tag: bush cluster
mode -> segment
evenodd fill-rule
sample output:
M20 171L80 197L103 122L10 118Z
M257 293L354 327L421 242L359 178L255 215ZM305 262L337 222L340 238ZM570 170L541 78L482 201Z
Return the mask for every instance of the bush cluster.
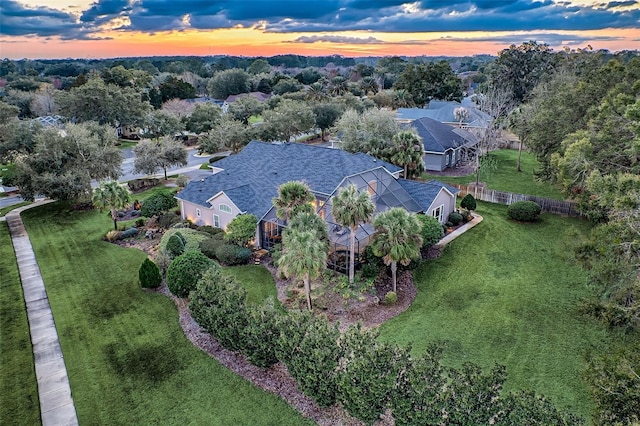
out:
M519 201L510 205L507 210L508 216L510 218L517 221L528 222L534 222L538 220L541 211L541 207L536 203L532 201Z
M384 304L387 305L392 305L396 303L398 297L396 292L390 291L386 293L384 297Z
M177 201L174 197L172 192L164 190L160 191L156 191L145 200L141 209L141 214L146 217L151 217L166 212L175 207L177 207Z
M448 222L452 223L453 226L457 226L458 225L463 221L463 217L460 213L456 212L451 212L448 217Z
M163 228L167 229L171 228L174 224L178 223L181 221L180 217L172 213L163 213L158 216L158 225Z
M442 349L435 346L428 348L424 357L414 359L410 353L412 349L378 341L377 330L364 330L359 326L352 326L343 334L323 316L315 316L311 313L295 311L284 313L274 310L272 302L260 307L247 304L244 290L214 267L205 272L191 295L190 308L193 318L223 346L228 349L240 351L255 365L266 368L281 360L302 391L324 407L339 402L351 415L371 425L390 409L396 425L434 424L521 424L524 420L531 425L582 425L584 420L557 409L546 399L527 392L505 393L502 389L507 376L504 367L497 366L486 372L476 365L468 363L459 368L444 367L441 363Z
M423 242L422 247L427 248L431 247L436 244L440 241L444 235L444 230L442 226L439 222L435 217L429 216L420 213L417 217L421 223L422 227L421 230L421 234Z

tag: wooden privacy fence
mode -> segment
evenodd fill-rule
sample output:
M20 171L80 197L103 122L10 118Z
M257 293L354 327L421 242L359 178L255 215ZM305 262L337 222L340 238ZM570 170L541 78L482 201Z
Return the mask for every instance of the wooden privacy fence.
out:
M540 205L543 212L557 214L574 217L585 217L582 213L577 210L576 203L566 201L549 199L530 195L497 191L481 187L452 184L451 185L461 190L457 195L463 197L469 193L478 200L494 203L509 205L519 201L533 201Z

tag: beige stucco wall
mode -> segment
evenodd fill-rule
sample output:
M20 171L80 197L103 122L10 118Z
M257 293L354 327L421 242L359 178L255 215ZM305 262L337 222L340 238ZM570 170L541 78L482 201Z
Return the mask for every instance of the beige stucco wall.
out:
M189 201L180 200L180 204L182 217L183 220L189 220L198 226L207 225L214 226L214 215L217 215L219 219L219 228L226 229L227 225L241 212L230 199L222 192L209 202L213 205L209 208L208 208L188 202ZM225 204L231 208L231 214L220 210L220 204ZM200 210L200 215L198 218L197 210Z

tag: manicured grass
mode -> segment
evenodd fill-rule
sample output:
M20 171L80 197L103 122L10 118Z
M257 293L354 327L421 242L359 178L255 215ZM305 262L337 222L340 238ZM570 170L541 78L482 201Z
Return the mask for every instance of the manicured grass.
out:
M143 291L138 287L137 273L145 254L135 249L127 249L101 241L101 236L112 227L109 218L96 212L69 212L60 202L24 212L23 216L43 274L59 334L80 424L197 424L218 425L241 424L264 425L280 424L291 425L310 424L282 400L253 386L228 370L188 341L179 325L176 307L170 299L158 293Z
M257 304L262 304L271 295L277 303L277 293L274 279L270 272L264 266L258 265L243 265L245 266L227 267L223 267L223 273L232 277L247 290L247 301Z
M251 125L258 123L263 122L263 119L261 115L252 115L248 120L248 124Z
M497 169L490 174L486 174L481 171L480 181L486 183L488 188L500 191L532 195L547 198L561 200L565 198L561 193L559 189L554 187L547 183L536 180L533 172L539 168L538 162L534 155L528 152L522 152L521 173L516 170L518 154L518 151L505 149L492 152L495 156L497 160ZM444 182L465 185L476 181L476 175L472 174L467 176L457 177L450 177L427 174L422 174L427 180L436 179Z
M5 208L0 208L0 217L4 216L11 211L17 208L27 205L31 204L32 203L28 201L24 201L17 204L11 206L3 207Z
M138 142L125 139L120 139L117 141L121 144L117 146L121 149L136 147L138 144Z
M12 244L9 234L7 222L0 222L0 379L0 424L13 425L33 425L41 423L38 393L30 334L20 279Z
M506 219L506 206L479 203L478 212L484 217L484 221L451 243L440 258L423 263L413 274L419 295L406 312L381 326L382 339L404 344L412 341L415 352L422 352L429 342L445 342L445 362L456 367L469 360L488 368L495 363L506 365L509 376L506 389L532 389L551 398L556 404L587 417L592 407L585 383L581 380L581 372L585 367L584 357L587 350L603 353L620 343L602 324L579 313L578 302L589 293L585 272L573 264L567 246L572 231L583 233L590 229L587 222L543 213L541 223L530 224L518 223Z
M210 166L209 168L210 163L206 162L206 163L201 164L199 168L201 170L211 170Z

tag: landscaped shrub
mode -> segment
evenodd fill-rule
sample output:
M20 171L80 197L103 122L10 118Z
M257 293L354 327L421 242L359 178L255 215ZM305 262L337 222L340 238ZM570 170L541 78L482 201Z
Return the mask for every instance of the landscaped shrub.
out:
M248 247L250 242L255 238L257 221L257 217L252 214L243 214L235 217L227 226L225 237L225 240L233 244L244 247Z
M378 276L380 269L378 266L372 264L366 263L368 264L363 264L361 268L361 272L362 278L366 279L375 278Z
M156 263L161 270L163 274L166 273L167 270L172 260L167 253L165 249L159 249L156 255L155 259Z
M445 223L445 227L447 228L450 228L454 226L454 224L452 222L448 221Z
M519 201L510 205L507 210L508 217L514 220L526 222L534 222L538 220L541 211L541 207L536 203L532 201Z
M471 214L468 210L464 210L459 213L462 215L463 221L465 223L469 222L472 218Z
M248 263L251 257L251 250L247 248L229 244L221 244L215 251L215 256L222 264L230 266L240 265Z
M121 233L121 239L124 239L133 237L137 235L138 233L138 229L134 227L130 227Z
M158 249L166 249L168 241L172 235L178 233L182 236L182 240L186 241L184 251L199 250L199 246L200 242L208 238L207 234L188 228L184 228L178 229L172 228L164 232Z
M161 285L162 280L162 276L159 267L154 262L147 258L143 262L139 270L139 280L141 287L146 288L155 288Z
M432 216L428 216L423 214L418 214L417 217L421 223L422 227L421 234L423 241L422 248L428 248L438 243L444 235L444 231L442 226L436 218Z
M246 302L246 291L235 283L232 278L222 274L219 268L214 266L203 273L192 295L189 306L192 317L202 327L222 346L231 350L240 350L244 349L243 331L248 323L248 316Z
M141 228L144 227L145 223L145 219L144 218L140 218L135 221L135 225L137 228Z
M468 211L474 210L477 208L477 204L475 199L471 194L467 194L463 198L460 203L460 207L467 210Z
M112 230L111 230L105 235L105 239L110 242L111 242L122 239L122 231Z
M359 326L350 328L342 337L341 341L344 348L346 357L341 362L341 368L338 374L338 398L344 408L352 415L368 424L374 423L386 409L390 401L390 397L395 387L397 376L408 367L409 353L409 347L400 348L392 344L377 342L377 331L364 331Z
M220 228L214 227L209 225L205 225L197 228L199 231L207 233L211 235L215 235L220 233L224 234L224 230Z
M460 224L463 220L463 218L461 214L457 212L453 212L449 214L448 218L448 222L452 223L454 227Z
M273 245L274 246L270 249L271 263L273 266L278 265L279 260L282 255L282 245L281 243L277 243Z
M330 406L336 402L337 392L337 372L340 360L343 356L343 350L338 344L340 333L336 324L332 324L324 317L307 317L292 313L291 321L279 321L280 329L280 340L278 353L285 355L282 360L292 377L296 380L301 391L312 398L322 406ZM301 331L292 330L300 323L303 327Z
M183 298L188 296L190 292L195 289L197 282L205 271L213 266L213 262L199 251L189 251L174 259L168 268L167 273L167 285L172 294Z
M176 178L176 185L181 188L183 188L187 185L188 181L188 179L186 176L182 175L181 175Z
M165 214L161 214L158 218L158 225L163 228L167 229L171 228L174 224L178 223L182 220L177 215L170 213L163 213Z
M263 307L248 306L247 324L242 330L242 335L243 347L242 351L252 364L262 368L267 368L277 363L278 359L276 355L276 344L280 335L276 327L277 318L279 314L274 306L273 297L266 301Z
M185 246L183 239L180 238L177 233L170 237L167 243L166 249L167 253L172 260L183 254Z
M216 250L221 246L225 244L224 240L213 238L209 238L204 240L199 243L199 248L202 253L206 256L211 259L216 259Z
M398 297L396 292L390 291L386 293L384 297L384 304L387 305L392 305L396 303Z
M177 206L177 201L174 197L173 193L169 191L163 190L161 191L156 191L145 200L141 209L141 214L144 216L149 217L163 213Z

